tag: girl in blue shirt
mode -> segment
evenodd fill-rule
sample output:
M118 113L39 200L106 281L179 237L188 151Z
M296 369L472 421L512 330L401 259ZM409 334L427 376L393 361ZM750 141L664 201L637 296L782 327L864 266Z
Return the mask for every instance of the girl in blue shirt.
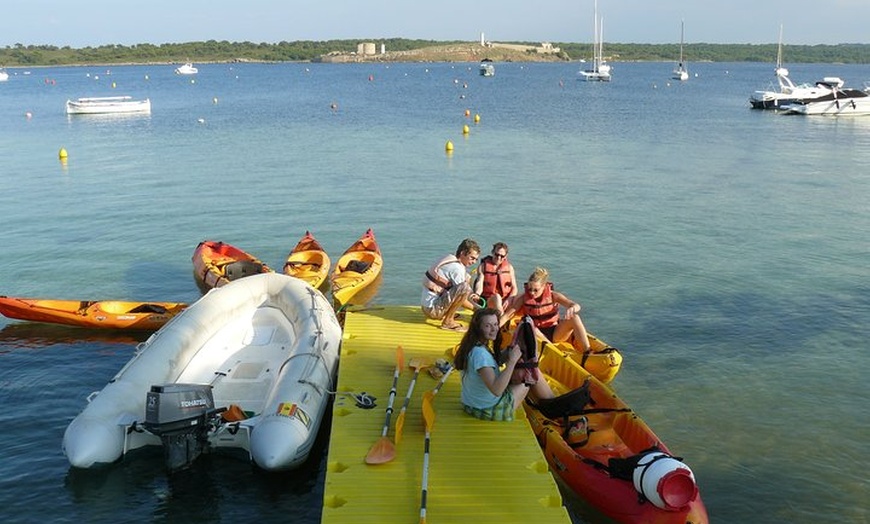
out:
M506 362L501 370L492 351L493 344L499 334L499 313L496 309L486 308L475 311L470 322L469 328L460 343L454 359L454 367L461 371L461 398L465 411L473 416L485 420L511 421L515 412L520 406L531 388L534 397L540 399L553 397L553 393L545 380L540 380L529 386L522 383L514 384L510 383L512 373L516 364L521 357L521 349L515 344L505 350Z

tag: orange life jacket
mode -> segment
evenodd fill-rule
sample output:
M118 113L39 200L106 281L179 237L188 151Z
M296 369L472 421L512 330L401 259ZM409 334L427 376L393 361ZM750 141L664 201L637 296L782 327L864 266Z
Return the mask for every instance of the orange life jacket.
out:
M440 295L443 291L452 287L453 283L441 275L437 270L442 266L448 263L460 261L455 255L451 254L444 257L437 262L426 271L422 280L422 285L428 290Z
M481 260L478 270L483 280L483 286L481 296L485 299L497 294L505 299L509 297L513 289L513 287L507 260L503 258L500 263L496 265L491 255L488 255Z
M525 314L531 317L536 327L541 328L555 326L559 321L559 306L553 297L553 287L552 283L548 282L539 298L535 299L525 292L523 296L523 304L517 314L521 315Z

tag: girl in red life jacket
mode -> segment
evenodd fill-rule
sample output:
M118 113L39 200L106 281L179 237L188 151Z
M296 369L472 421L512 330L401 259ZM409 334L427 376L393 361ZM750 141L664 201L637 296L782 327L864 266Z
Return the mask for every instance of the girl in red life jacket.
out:
M478 274L474 284L474 292L487 301L487 306L502 312L504 303L517 295L517 285L514 268L507 259L508 253L508 246L502 242L498 242L493 245L491 254L481 259L477 270Z
M537 266L524 285L524 293L516 296L508 302L500 321L501 325L507 324L514 315L527 315L531 317L540 337L555 343L570 340L572 336L581 350L586 351L590 349L586 330L579 314L581 306L561 293L554 290L547 270ZM565 310L560 317L560 304Z

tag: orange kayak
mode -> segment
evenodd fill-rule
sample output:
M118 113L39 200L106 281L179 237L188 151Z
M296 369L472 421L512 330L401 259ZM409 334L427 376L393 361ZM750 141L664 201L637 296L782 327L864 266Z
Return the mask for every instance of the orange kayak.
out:
M381 253L371 227L365 233L344 252L337 262L331 275L331 285L333 299L336 309L348 304L363 305L374 296L368 290L375 290L380 279L383 262Z
M185 303L117 301L112 300L92 301L40 299L0 296L0 313L9 318L37 322L60 324L87 328L129 330L157 330L186 307Z
M199 243L194 252L192 259L194 270L194 276L199 287L204 293L212 288L219 287L239 278L255 274L272 272L273 270L257 258L234 246L218 241L204 241Z
M552 344L546 343L538 365L557 395L557 399L523 404L527 417L553 473L559 476L567 486L608 517L625 524L708 524L708 517L692 471L680 458L675 457L644 421L608 386L594 377L572 358Z
M320 288L326 281L329 274L331 262L327 254L321 245L310 232L306 230L306 233L288 255L283 268L283 273L305 281L315 288Z

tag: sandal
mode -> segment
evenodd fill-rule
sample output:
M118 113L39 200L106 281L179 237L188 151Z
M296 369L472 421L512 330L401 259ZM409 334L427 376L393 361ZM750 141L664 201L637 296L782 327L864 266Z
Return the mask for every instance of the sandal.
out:
M466 328L460 324L456 323L458 324L441 324L440 329L457 332L466 332L468 328Z

